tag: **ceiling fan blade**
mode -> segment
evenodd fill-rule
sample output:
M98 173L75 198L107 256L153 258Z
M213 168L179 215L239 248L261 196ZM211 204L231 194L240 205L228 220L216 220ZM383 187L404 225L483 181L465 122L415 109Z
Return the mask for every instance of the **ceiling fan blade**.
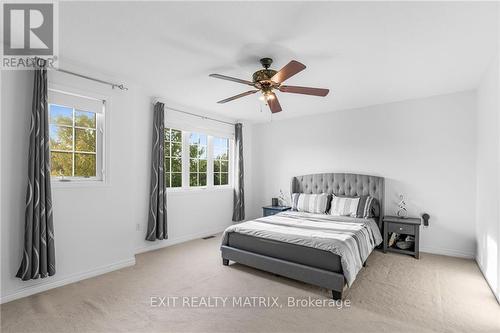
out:
M260 90L251 90L228 98L223 100L218 101L217 103L221 104L240 98L249 95L253 94L259 91Z
M282 111L282 109L277 97L274 93L269 93L267 96L267 103L272 113L276 113Z
M232 77L227 76L219 74L211 74L208 76L215 78L232 81L235 82L244 84L252 86L254 86L254 82L249 81Z
M308 87L292 86L287 86L283 85L278 88L282 92L290 93L303 94L316 96L320 96L324 97L325 96L329 93L329 89L315 88Z
M306 68L306 66L298 61L292 60L279 71L271 78L272 81L276 83L281 83L283 82L294 75L298 73Z

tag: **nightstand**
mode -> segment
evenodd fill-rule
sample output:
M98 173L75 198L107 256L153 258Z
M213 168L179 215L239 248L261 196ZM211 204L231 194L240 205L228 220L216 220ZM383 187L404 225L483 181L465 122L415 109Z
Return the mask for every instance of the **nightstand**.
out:
M394 216L384 216L383 221L383 250L385 254L387 251L411 255L418 259L419 257L419 230L421 222L421 218L401 218ZM392 233L414 236L415 240L414 247L407 250L400 249L395 247L388 247L389 235Z
M291 209L291 207L287 206L265 206L261 208L263 209L263 215L264 217L274 215L281 212L286 211Z

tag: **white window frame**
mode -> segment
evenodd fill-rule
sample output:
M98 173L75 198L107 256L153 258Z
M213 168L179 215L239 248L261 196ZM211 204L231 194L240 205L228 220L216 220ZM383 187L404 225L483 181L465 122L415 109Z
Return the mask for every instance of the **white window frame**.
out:
M168 128L172 130L180 131L181 133L181 173L180 171L181 177L181 184L184 184L183 173L184 175L184 163L183 159L184 151L184 140L183 131L175 128L173 127L169 127L165 126L164 129L164 131ZM171 165L169 166L170 174L172 174L172 167ZM182 186L180 187L166 187L169 188L181 188ZM170 157L170 165L171 163L172 156L168 156ZM166 156L167 155L164 155L164 161ZM172 141L170 141L170 144L172 144ZM166 171L166 167L164 171L165 173ZM171 180L170 178L170 182L171 184Z
M69 95L102 101L102 113L96 113L96 177L67 177L51 176L51 182L54 188L63 187L86 186L101 186L108 185L109 171L107 168L109 161L107 154L108 149L107 145L109 132L108 115L111 108L111 97L89 91L85 91L69 87L51 83L49 81L49 90ZM73 140L75 140L74 129L79 127L73 125ZM68 105L61 105L75 110L74 106ZM48 104L60 105L57 103L52 103L49 99ZM74 146L72 152L75 153Z
M168 187L166 191L171 193L182 192L211 191L233 189L233 164L234 136L228 134L216 133L208 130L198 129L188 130L173 123L166 123L164 127L182 131L182 187ZM190 134L193 133L205 134L207 137L207 186L189 186L190 172L190 152L189 148L190 144ZM214 185L213 180L213 137L225 138L229 140L229 154L228 177L228 185Z
M216 188L228 188L228 187L232 188L233 172L232 161L233 163L233 147L234 139L232 139L226 136L216 135L209 137L212 142L210 152L211 156L211 160L212 176L211 178L212 186ZM215 137L229 140L228 141L228 184L216 185L213 183L214 179L213 162L214 162L213 153L213 138Z

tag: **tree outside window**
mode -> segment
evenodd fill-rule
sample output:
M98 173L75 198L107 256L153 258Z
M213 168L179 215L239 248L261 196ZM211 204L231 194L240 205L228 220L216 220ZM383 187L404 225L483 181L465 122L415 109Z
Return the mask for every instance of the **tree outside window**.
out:
M80 110L70 107L53 104L49 104L49 128L51 159L51 175L56 177L65 178L76 177L87 178L96 177L97 171L96 155L97 153L97 130L96 113L87 111Z
M189 147L190 155L189 162L190 166L189 181L189 186L194 187L207 186L207 135L199 133L190 133Z
M213 137L213 160L214 182L214 186L227 185L229 184L229 139L225 138Z
M166 187L182 187L182 131L169 128L165 128L165 137L164 142L165 160L164 164L165 176L165 181Z

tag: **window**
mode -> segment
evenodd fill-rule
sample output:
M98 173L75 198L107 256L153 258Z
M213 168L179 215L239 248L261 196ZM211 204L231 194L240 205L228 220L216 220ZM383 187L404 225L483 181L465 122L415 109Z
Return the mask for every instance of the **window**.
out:
M213 137L213 160L214 186L227 185L229 184L229 139L225 138Z
M164 166L165 174L165 181L166 187L182 187L182 133L181 131L169 128L165 128L165 140L164 144L165 158Z
M49 91L49 130L51 157L51 174L55 180L103 180L102 146L103 136L103 115L104 101L96 99L73 95L56 91Z
M231 149L232 141L228 138L211 136L205 133L186 131L176 129L166 125L165 129L164 150L165 154L164 163L164 173L166 187L175 190L180 190L203 188L212 188L230 185L231 165Z
M189 184L191 187L206 186L207 184L207 147L208 149L207 135L198 133L190 133L189 146L190 156L189 163L190 167L189 178Z

